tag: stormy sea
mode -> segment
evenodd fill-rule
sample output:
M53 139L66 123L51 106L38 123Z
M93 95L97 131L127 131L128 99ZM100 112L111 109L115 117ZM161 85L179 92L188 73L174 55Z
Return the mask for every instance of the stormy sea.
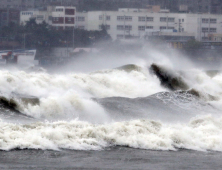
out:
M45 68L27 68L5 67L0 69L0 169L34 169L38 170L61 169L145 169L155 170L166 169L218 169L222 169L221 157L222 145L222 73L219 67L203 67L178 54L168 54L152 51L142 55L130 54L119 56L103 56L99 55L80 57L68 63L64 66L55 66L49 69Z

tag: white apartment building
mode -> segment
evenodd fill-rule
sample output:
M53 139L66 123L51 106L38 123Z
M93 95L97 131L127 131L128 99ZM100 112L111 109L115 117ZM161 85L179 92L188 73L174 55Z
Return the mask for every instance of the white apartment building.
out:
M47 11L22 11L20 17L21 24L28 21L30 17L35 17L37 22L43 21L44 20L50 25L57 29L73 29L73 27L82 29L91 30L101 30L103 24L106 28L108 33L109 33L113 40L117 39L138 38L142 38L146 35L149 35L157 32L162 33L166 33L170 36L171 32L173 36L177 35L190 36L194 36L198 41L202 41L209 40L209 37L215 37L211 35L213 34L217 35L222 34L222 15L210 14L201 14L179 13L170 13L166 10L162 10L158 13L151 12L145 9L120 9L117 11L97 11L81 12L83 13L76 12L76 7L70 7L59 6L55 7L49 7ZM212 38L211 41L215 41Z
M84 29L86 29L87 31L88 25L88 13L86 12L77 12L76 17L76 24L75 28Z
M119 9L119 11L89 11L88 13L87 30L100 30L102 25L106 26L108 32L114 40L120 38L136 37L140 38L147 34L154 32L173 32L174 36L176 32L183 32L183 35L193 35L199 41L205 40L212 34L222 34L222 15L206 14L198 14L176 13L150 13L145 10L131 9L130 10L126 9Z

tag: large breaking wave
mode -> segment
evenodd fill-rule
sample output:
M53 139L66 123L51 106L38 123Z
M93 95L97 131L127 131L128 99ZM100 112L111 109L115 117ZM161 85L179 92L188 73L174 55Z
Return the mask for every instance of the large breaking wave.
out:
M222 151L221 103L222 85L222 74L218 71L208 72L197 69L183 70L179 70L160 65L155 65L151 71L153 65L152 63L145 66L129 65L121 66L113 69L101 70L89 73L78 73L50 74L46 72L38 72L12 71L0 70L0 84L1 97L0 112L0 149L4 150L17 149L56 149L99 150L107 147L118 146L125 146L144 149L167 150L174 150L181 148L199 150L211 150Z
M91 150L98 150L113 146L126 146L136 148L159 150L191 149L204 151L209 150L222 151L222 118L217 119L210 116L206 116L204 117L194 118L186 124L176 123L178 124L167 124L156 121L147 120L136 120L121 122L117 122L109 124L97 125L75 120L70 122L62 122L46 123L40 122L31 124L19 125L1 122L0 123L0 149L4 150L8 150L17 148L22 149L51 149L55 150L62 149Z

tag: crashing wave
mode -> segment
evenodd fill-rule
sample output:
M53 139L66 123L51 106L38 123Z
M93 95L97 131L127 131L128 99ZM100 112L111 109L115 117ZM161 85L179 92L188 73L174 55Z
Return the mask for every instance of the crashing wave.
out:
M11 93L10 95L6 95L2 93L0 95L0 103L5 107L13 111L17 111L21 112L20 104L21 106L21 104L26 105L33 105L31 106L39 105L40 102L38 98L33 96L29 96L15 93Z
M164 150L169 150L186 149L204 151L209 150L222 151L222 125L222 118L217 118L210 116L196 117L190 120L189 123L166 124L159 121L155 121L144 119L112 123L110 124L97 125L75 120L70 122L38 123L19 125L8 123L0 122L0 150L23 149L48 149L57 150L62 149L85 150L98 150L113 146L124 146L141 149Z

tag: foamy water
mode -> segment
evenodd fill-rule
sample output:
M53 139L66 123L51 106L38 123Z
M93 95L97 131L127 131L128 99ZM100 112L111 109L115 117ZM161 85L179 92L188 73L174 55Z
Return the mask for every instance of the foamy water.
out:
M209 115L204 117L198 117L191 120L186 124L165 124L161 122L146 120L136 120L124 122L118 122L110 124L96 125L76 120L69 122L56 122L52 123L42 122L25 125L19 125L0 122L0 149L4 150L8 150L16 148L23 149L27 148L30 149L51 149L55 150L62 149L89 150L98 150L106 148L104 147L117 146L125 146L142 149L165 150L174 150L181 148L204 151L209 150L222 151L222 118L215 118Z
M93 150L98 150L112 146L126 146L143 149L166 150L175 150L179 148L198 150L211 150L222 151L222 118L218 118L218 114L208 113L210 115L205 115L198 113L188 122L180 121L172 123L157 120L143 119L130 120L118 122L109 114L103 106L96 102L93 98L120 97L132 98L145 97L168 90L160 85L159 79L148 71L149 65L140 70L125 71L116 69L102 70L97 72L87 73L51 74L46 72L38 73L39 72L28 73L24 71L0 71L0 90L5 98L10 97L10 93L15 93L38 97L40 101L39 105L24 104L19 98L14 98L18 104L18 110L24 114L33 117L36 121L28 123L10 123L6 120L2 118L0 125L0 149L7 150L18 148L22 149L26 148L31 149L51 149L55 150L62 149ZM189 86L205 94L214 95L217 100L212 101L205 98L204 102L211 105L220 113L222 98L222 74L218 74L213 77L208 76L204 71L196 69L194 70L184 71L181 75ZM166 98L179 105L183 105L185 101Z
M4 91L7 94L14 92L21 94L29 95L38 97L40 100L40 105L33 106L31 105L25 105L18 101L20 104L19 110L28 115L38 118L77 118L80 112L85 112L89 114L95 110L96 114L103 112L101 107L90 98L99 98L116 96L129 97L133 98L136 97L144 97L165 90L160 85L159 81L157 78L145 73L137 71L131 71L130 73L120 70L111 70L102 72L85 74L51 75L47 73L28 73L20 71L17 72L1 71L0 81L3 86L0 87L0 91Z

